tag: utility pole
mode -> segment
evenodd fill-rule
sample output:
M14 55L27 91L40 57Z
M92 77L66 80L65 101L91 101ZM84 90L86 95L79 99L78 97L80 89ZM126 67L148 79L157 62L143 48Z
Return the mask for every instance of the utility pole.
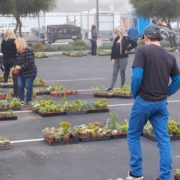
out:
M99 0L96 0L96 23L97 33L99 36Z

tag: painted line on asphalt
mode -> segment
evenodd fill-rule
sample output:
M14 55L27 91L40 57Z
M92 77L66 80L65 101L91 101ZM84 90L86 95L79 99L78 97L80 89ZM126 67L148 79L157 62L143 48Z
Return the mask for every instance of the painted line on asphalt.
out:
M45 140L42 138L39 139L33 139L21 140L11 141L12 144L19 143L33 142L37 142Z
M98 80L103 80L107 78L85 78L83 79L71 79L67 80L69 79L65 80L50 80L45 82L65 82L78 81L85 81Z

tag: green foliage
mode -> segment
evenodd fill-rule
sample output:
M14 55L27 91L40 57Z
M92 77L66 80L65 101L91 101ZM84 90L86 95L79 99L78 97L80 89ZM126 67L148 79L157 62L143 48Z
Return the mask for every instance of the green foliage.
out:
M44 45L40 42L36 42L38 43L34 43L33 42L32 47L34 51L43 50L44 49Z
M167 25L170 29L171 28L170 21L171 18L176 18L180 16L180 1L178 0L130 0L130 1L136 10L138 16L150 17L154 17L154 16L158 18L159 19L161 18Z
M112 130L116 130L120 131L120 127L121 129L120 125L121 126L119 121L118 116L116 112L110 112L110 117L107 121L107 123L106 123L108 128Z
M86 42L82 40L75 40L73 43L74 46L87 46Z

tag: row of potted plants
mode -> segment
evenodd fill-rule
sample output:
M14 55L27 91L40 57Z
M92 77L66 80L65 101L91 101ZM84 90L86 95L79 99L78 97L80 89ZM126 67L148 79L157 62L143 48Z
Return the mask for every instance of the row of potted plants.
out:
M180 140L180 122L178 122L174 120L169 120L168 123L168 132L170 136L171 140ZM148 138L152 140L155 140L155 136L153 130L153 128L149 121L148 121L145 126L144 129L143 135Z
M96 97L111 98L115 97L118 98L118 97L121 98L132 98L131 91L131 90L130 86L124 86L119 88L115 88L111 91L107 91L105 87L104 86L100 86L93 89L93 92L94 90L93 95Z
M85 102L81 100L77 100L72 102L69 102L65 99L63 100L61 104L57 104L51 99L47 99L49 100L41 100L33 102L31 106L31 109L40 115L45 117L46 116L66 115L75 114L82 114L98 112L107 112L109 111L107 101L106 99L101 99L94 102Z
M0 101L0 111L13 110L20 110L21 108L21 101L20 100L16 98L11 98L13 99L3 100L5 101Z
M51 86L42 88L36 88L34 94L37 95L45 95L60 96L74 95L78 94L78 91L77 90L65 89L65 87L64 86L55 85Z
M128 124L127 120L125 120L120 123L113 114L113 111L110 115L110 117L106 122L102 124L99 122L90 123L86 125L84 124L76 126L74 126L75 133L73 136L72 131L72 124L69 122L62 122L60 123L60 127L57 128L53 127L48 127L43 130L43 137L45 141L46 142L51 145L60 144L74 143L83 142L95 141L104 140L114 139L126 137L127 134Z
M3 136L0 136L0 150L9 149L10 147L10 140Z
M11 110L9 110L5 112L0 112L0 121L9 120L17 120L17 115Z
M48 86L47 82L42 78L41 77L37 77L34 82L33 86L36 87L41 87ZM11 83L5 84L1 82L0 85L1 88L13 88L13 84L11 80L8 81Z
M83 51L67 51L62 53L64 54L63 55L74 57L79 57L86 56L89 54L87 52Z

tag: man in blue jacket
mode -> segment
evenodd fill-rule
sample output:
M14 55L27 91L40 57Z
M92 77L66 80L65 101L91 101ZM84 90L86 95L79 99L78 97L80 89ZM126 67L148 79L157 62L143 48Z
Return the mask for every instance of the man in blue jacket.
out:
M144 32L144 36L145 46L139 48L136 52L135 57L132 68L133 70L132 80L131 84L132 94L135 100L134 104L132 108L130 117L129 122L129 126L127 138L130 155L130 170L128 174L127 180L139 180L143 179L142 160L140 140L140 137L143 131L143 128L147 121L149 120L152 125L158 145L159 150L160 154L160 171L159 180L170 180L172 168L172 156L170 139L168 133L168 109L166 101L167 97L173 94L180 89L180 69L179 69L174 56L170 54L160 46L160 42L162 39L161 32L159 26L151 24L145 28ZM172 81L169 86L169 77Z

